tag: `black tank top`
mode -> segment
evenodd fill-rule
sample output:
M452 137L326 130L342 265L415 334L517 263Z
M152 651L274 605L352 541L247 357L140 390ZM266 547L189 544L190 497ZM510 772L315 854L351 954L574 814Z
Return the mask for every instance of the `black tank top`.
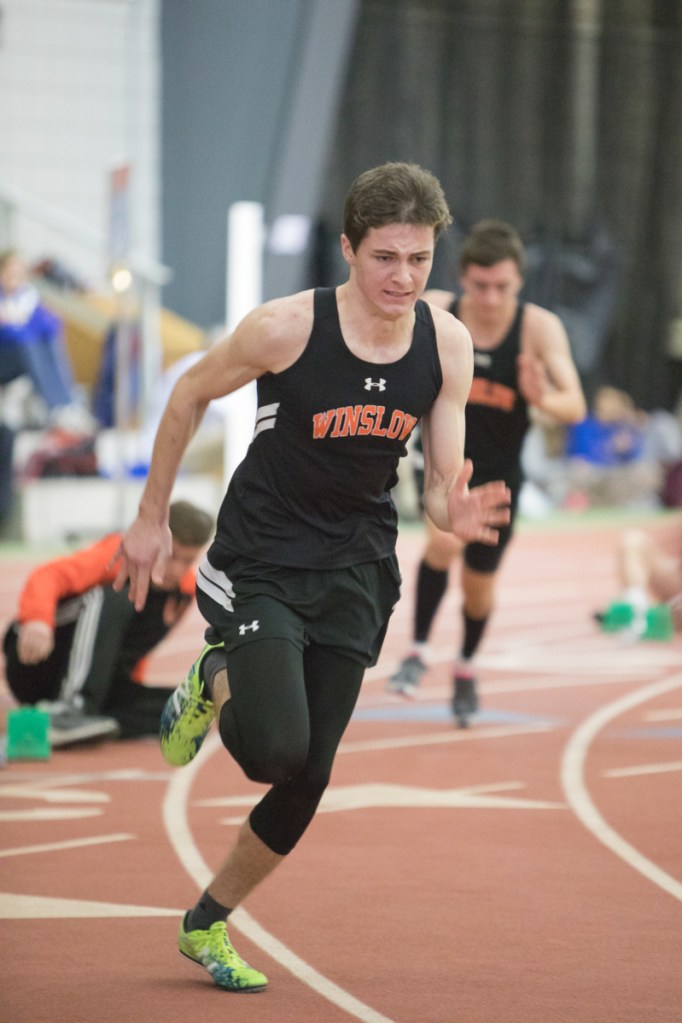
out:
M218 517L217 545L227 552L278 565L308 568L345 567L379 559L394 552L398 516L389 491L396 484L398 460L406 454L406 442L419 419L431 408L441 388L442 376L433 321L427 304L419 300L410 350L396 362L381 365L364 361L350 352L342 337L334 288L321 288L314 291L314 321L309 341L296 363L278 374L266 373L257 381L258 405L255 433L246 455L232 477Z
M465 414L466 419L465 456L473 460L474 470L472 485L502 478L509 486L518 486L522 478L520 459L522 444L529 425L528 405L518 389L517 374L517 357L521 350L521 328L524 304L519 303L515 317L507 334L494 349L486 350L476 348L474 338L474 376ZM455 300L449 310L457 317L459 303Z

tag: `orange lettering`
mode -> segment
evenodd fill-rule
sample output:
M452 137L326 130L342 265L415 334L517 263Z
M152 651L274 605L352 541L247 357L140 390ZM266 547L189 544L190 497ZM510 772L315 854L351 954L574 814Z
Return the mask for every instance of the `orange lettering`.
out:
M377 406L377 412L375 424L372 430L372 436L386 436L387 428L380 425L385 412L385 406Z
M417 417L404 413L404 424L400 439L405 440L410 434L417 423Z
M340 430L343 419L343 414L344 410L341 406L334 411L336 419L333 431L330 435L332 438L336 438L340 436Z
M361 424L358 430L358 435L367 435L372 433L373 419L376 414L377 406L373 405L367 405L362 408L360 419L361 419Z
M313 414L313 439L323 439L326 435L329 429L335 415L335 411L331 410L324 413Z
M399 410L395 410L392 415L387 432L387 436L391 439L395 439L400 434L405 418L405 414Z
M345 406L344 413L343 424L339 432L338 436L353 436L357 434L361 410L363 406L358 405L354 406Z
M370 404L340 407L313 415L313 439L337 438L353 436L373 436L404 440L408 437L417 422L417 418L399 409L393 410L388 426L383 425L387 407Z
M482 378L474 377L469 395L468 404L479 404L509 412L513 410L516 399L516 393L511 387Z

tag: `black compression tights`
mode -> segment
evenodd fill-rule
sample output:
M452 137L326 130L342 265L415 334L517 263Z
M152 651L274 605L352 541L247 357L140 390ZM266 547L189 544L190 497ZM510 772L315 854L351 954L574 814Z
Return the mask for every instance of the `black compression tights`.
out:
M311 646L301 652L287 640L264 639L251 642L227 655L228 679L231 697L221 708L219 727L222 742L251 780L270 783L272 787L250 814L252 831L273 851L283 856L292 850L312 819L328 782L337 747L353 712L364 673L364 667L354 660L323 647Z

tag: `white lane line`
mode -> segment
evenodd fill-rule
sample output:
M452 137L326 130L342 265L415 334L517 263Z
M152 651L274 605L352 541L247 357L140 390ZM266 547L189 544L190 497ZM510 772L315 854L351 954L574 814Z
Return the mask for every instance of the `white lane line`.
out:
M242 907L230 914L230 925L235 927L268 955L318 994L363 1023L395 1023L395 1021L371 1008L321 974L266 930ZM195 775L202 762L223 747L218 736L214 735L207 739L198 757L171 777L163 804L163 820L169 840L184 868L200 890L206 888L213 875L196 846L189 825L187 814L190 792Z
M5 849L0 850L0 858L37 853L58 851L69 849L128 840L136 838L131 834L120 833L111 835L71 840Z
M550 722L540 722L527 725L490 727L478 727L473 729L453 730L446 732L439 732L390 737L382 739L350 741L342 743L338 749L338 754L361 752L370 752L419 746L425 746L494 738L507 737L552 731L556 726Z
M0 823L5 823L23 821L54 821L83 819L101 815L102 811L98 809L94 810L62 809L29 809L13 811L0 811Z
M595 806L585 785L584 774L585 761L590 745L599 732L611 721L623 713L649 700L682 686L682 674L678 674L629 693L597 711L583 722L572 735L564 750L561 765L561 781L568 804L585 827L601 842L625 862L670 895L682 901L682 884L647 858L628 842L605 821Z
M644 720L649 721L671 721L682 720L682 708L673 708L669 709L654 710L647 712L644 716Z
M682 761L644 765L626 768L614 769L604 772L604 777L619 778L635 777L644 775L665 773L682 771Z
M181 911L174 909L117 904L82 900L78 900L0 892L0 920L59 919L126 918L181 916Z

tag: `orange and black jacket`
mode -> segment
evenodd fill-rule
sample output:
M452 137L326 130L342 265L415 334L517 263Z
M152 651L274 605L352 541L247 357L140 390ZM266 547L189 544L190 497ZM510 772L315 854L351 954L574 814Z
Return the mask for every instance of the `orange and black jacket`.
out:
M95 587L110 587L117 574L115 559L121 540L121 534L114 533L86 548L50 561L36 568L28 577L19 600L18 621L22 623L30 621L43 621L55 629L57 622L57 610L60 602L76 597ZM144 681L144 658L179 620L187 610L195 594L195 572L191 568L182 577L176 590L170 591L151 590L145 608L135 614L122 655L130 663L130 677L136 681Z

